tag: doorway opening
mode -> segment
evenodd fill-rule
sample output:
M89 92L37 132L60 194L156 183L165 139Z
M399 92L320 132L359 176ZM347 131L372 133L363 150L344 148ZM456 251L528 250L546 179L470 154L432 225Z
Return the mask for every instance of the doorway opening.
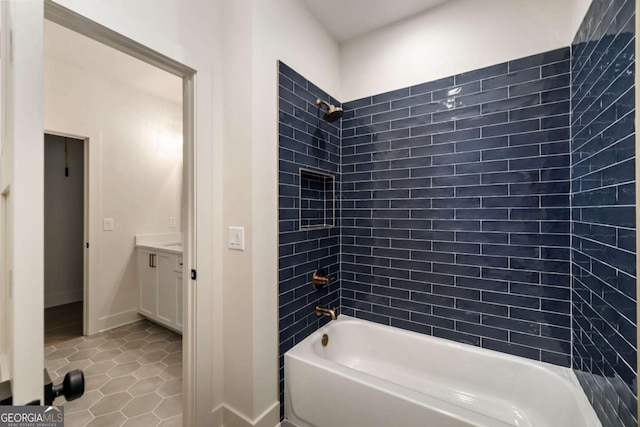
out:
M83 335L85 268L85 141L64 136L45 134L44 197L45 229L45 293L44 297L45 315L45 348Z
M86 392L82 399L64 405L66 418L75 414L79 426L95 420L109 424L120 424L128 419L142 422L181 421L183 425L194 425L196 380L195 335L195 209L194 70L50 1L45 1L45 27L54 25L83 37L95 46L71 67L78 69L97 62L107 86L124 77L129 80L129 91L133 92L136 86L148 86L155 79L136 75L135 67L120 67L95 56L96 52L109 49L176 77L179 101L177 119L164 120L157 126L147 121L149 109L126 102L103 111L116 128L120 117L143 116L134 126L139 131L155 134L151 139L136 135L130 147L143 148L135 152L118 152L107 161L112 141L126 139L121 128L106 131L86 126L96 119L96 115L76 126L67 120L60 120L54 125L45 114L45 129L61 134L86 136L85 144L88 172L85 183L89 188L86 236L86 272L84 336L75 347L76 352L63 346L45 351L45 355L64 358L70 363L54 362L52 366L61 365L55 374L62 374L74 365L81 366L97 388ZM140 311L137 272L147 260L152 268L162 265L168 269L157 269L156 285L173 285L172 291L161 294L176 299L170 304L158 301L157 317ZM142 172L142 165L152 157L170 162L177 152L180 157L180 169L173 168L161 174ZM68 102L88 100L101 105L105 100L91 88L73 96L66 84L58 94ZM175 212L167 213L157 202L177 183L180 192ZM175 254L173 265L158 262L162 257L156 252L140 255L138 250L142 245ZM134 225L122 212L135 206L141 220ZM143 182L155 184L134 197L130 190ZM116 241L124 231L127 241L125 251ZM117 206L106 207L105 197L117 199ZM105 406L113 409L114 400L119 406L119 411L104 413ZM116 268L114 259L125 257L127 261ZM110 285L111 292L99 292L105 282ZM160 275L167 272L171 273L171 280L161 280ZM152 216L159 211L164 212L161 221ZM51 75L45 72L45 94L48 79ZM114 180L109 184L105 179L109 173ZM104 262L110 252L114 256L109 262ZM166 314L175 307L175 317ZM164 324L173 318L175 326ZM125 169L126 164L133 164L134 168ZM100 282L103 275L111 277Z
M64 136L45 135L45 305L47 314L58 319L45 324L45 363L55 383L71 368L84 368L86 380L99 385L77 401L65 403L65 412L76 424L83 425L76 417L91 423L116 424L129 421L175 422L182 417L182 384L183 268L183 172L182 81L174 75L52 22L45 21L45 98L45 128ZM83 252L88 260L85 313L88 323L82 334ZM83 176L86 176L88 222L83 219ZM66 135L87 135L89 156L85 157L82 142ZM120 410L117 416L104 412L104 405ZM89 174L85 175L82 164L85 158Z

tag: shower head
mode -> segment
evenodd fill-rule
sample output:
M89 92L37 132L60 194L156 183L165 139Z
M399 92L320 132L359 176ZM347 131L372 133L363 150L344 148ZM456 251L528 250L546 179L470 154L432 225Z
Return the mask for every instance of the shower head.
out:
M334 106L323 100L317 98L316 103L319 108L323 105L327 106L327 110L324 116L325 122L332 123L342 118L343 114L343 108Z

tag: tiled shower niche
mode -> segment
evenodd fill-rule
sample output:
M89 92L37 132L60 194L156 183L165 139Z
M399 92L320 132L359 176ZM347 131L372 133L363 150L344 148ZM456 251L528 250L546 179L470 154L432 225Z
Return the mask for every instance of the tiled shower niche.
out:
M299 176L300 188L300 229L311 229L335 227L335 176L333 175L308 169L301 168Z

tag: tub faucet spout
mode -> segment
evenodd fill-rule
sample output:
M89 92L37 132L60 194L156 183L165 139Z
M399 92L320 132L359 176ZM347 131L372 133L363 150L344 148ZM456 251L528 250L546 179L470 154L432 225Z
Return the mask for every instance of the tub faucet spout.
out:
M328 316L330 316L332 320L336 320L337 316L335 308L331 309L322 307L323 306L317 305L315 309L315 314L319 317L323 315Z

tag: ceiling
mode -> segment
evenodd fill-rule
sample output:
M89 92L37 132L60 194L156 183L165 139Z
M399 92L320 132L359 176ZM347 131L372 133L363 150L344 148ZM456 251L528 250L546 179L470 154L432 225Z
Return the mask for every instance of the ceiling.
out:
M400 0L394 1L384 0L301 0L334 38L339 42L343 42L422 12L451 0Z
M107 79L118 81L164 99L178 103L182 103L182 81L177 77L116 50L49 21L45 20L45 56L101 76ZM343 42L425 11L451 0L401 0L393 2L386 0L301 0L333 37L339 42Z
M82 69L110 80L119 82L172 102L182 103L182 80L178 77L98 42L49 21L45 20L45 57Z

